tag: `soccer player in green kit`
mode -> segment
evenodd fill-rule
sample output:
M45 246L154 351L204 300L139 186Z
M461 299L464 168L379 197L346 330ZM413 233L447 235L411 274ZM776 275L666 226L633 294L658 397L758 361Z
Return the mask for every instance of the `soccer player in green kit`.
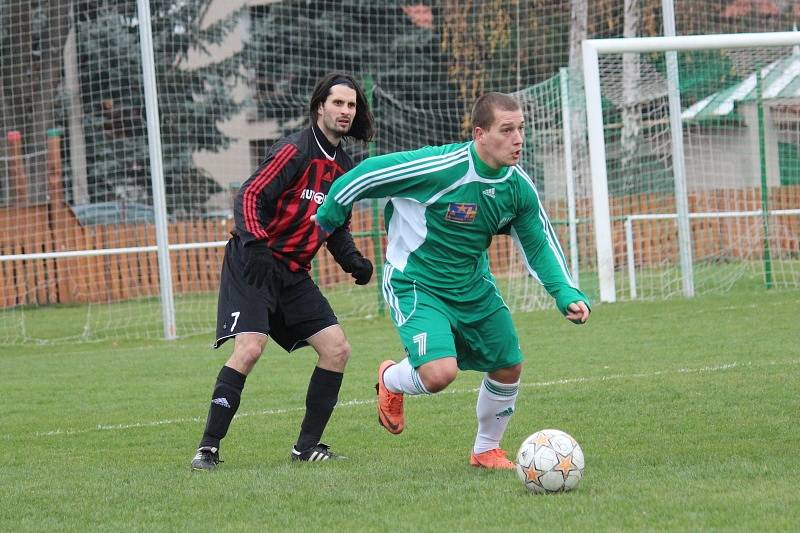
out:
M386 360L378 368L378 410L380 423L394 435L404 431L403 395L431 394L444 390L456 377L459 369L485 372L477 400L478 431L470 459L471 466L493 469L514 469L514 465L500 446L518 395L523 358L511 316L490 272L487 251L494 235L509 233L520 249L528 270L542 283L564 316L578 325L586 322L590 314L589 299L577 288L568 271L566 261L531 178L518 166L523 145L524 118L518 102L506 94L492 92L479 97L472 110L473 141L395 153L369 158L334 182L314 220L327 232L343 225L355 200L388 197L385 219L388 241L382 291L407 355L401 362Z

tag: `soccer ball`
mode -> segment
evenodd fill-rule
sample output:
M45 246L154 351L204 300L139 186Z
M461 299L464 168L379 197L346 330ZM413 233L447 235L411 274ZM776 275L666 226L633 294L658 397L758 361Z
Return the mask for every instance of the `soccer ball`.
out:
M535 493L549 493L569 491L575 489L581 480L584 467L584 456L581 447L573 437L562 431L554 429L544 429L529 436L522 444L518 452L516 470L519 478L528 490Z

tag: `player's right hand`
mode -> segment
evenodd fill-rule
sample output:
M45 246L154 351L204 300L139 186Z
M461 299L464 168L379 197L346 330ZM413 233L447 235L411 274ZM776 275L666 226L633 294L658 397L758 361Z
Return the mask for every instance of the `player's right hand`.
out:
M576 324L583 324L589 319L590 310L586 303L580 300L569 304L565 317L572 322Z
M250 242L244 246L244 254L245 266L243 272L245 280L251 285L257 288L261 288L267 280L272 277L275 261L271 250L265 241L260 240Z

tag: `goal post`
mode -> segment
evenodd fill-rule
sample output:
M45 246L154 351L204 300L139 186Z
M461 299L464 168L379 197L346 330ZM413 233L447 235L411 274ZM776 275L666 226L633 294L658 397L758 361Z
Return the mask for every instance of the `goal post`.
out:
M146 110L146 119L148 148L151 170L151 180L159 273L159 286L164 336L166 340L174 340L176 336L176 326L175 309L168 242L167 215L163 169L163 157L161 143L161 135L151 26L150 7L148 0L137 0L137 10L140 19L139 30L143 80Z
M609 54L639 54L666 52L783 47L800 46L800 32L775 32L769 33L725 34L688 36L600 39L590 39L582 41L583 66L589 150L589 159L592 181L592 194L600 300L613 303L617 298L615 275L614 246L612 240L612 226L609 203L606 145L601 85L600 57ZM674 175L675 204L677 208L680 253L682 258L691 258L692 247L686 185L680 176ZM693 293L691 281L691 262L682 261L683 293L689 296ZM671 156L680 160L673 162L673 168L683 166L682 144L676 149L674 145ZM680 118L681 110L670 109L670 114Z

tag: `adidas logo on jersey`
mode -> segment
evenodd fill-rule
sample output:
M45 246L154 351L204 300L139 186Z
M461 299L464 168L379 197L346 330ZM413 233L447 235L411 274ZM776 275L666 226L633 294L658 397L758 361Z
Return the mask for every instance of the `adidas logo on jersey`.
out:
M221 398L216 398L212 400L212 403L230 409L231 407L226 398L224 397L219 397Z
M490 188L482 191L482 194L492 198L495 198L496 192L495 193L495 188Z

